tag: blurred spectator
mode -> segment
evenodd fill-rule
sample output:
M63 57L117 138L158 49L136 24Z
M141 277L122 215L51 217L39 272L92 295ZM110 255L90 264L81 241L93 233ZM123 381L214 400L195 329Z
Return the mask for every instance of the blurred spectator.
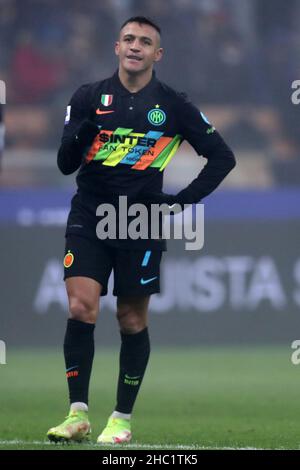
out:
M19 41L12 57L11 68L11 85L13 89L13 98L15 102L19 104L30 103L47 103L53 96L53 95L66 80L66 69L65 62L61 56L50 46L42 48L38 42L34 41L34 37L28 32L24 31L19 37Z
M119 32L120 24L130 16L143 15L151 17L162 27L162 45L166 51L165 59L158 66L158 77L180 91L184 91L200 106L223 106L228 108L234 117L231 126L227 131L239 148L264 148L266 154L269 141L274 153L274 174L277 181L284 181L283 172L277 171L282 161L289 161L291 165L286 165L286 174L300 158L296 150L300 143L298 128L300 106L291 105L291 81L300 78L300 66L297 58L300 53L300 34L298 26L300 18L300 2L296 0L274 0L270 2L257 0L247 3L247 9L240 6L242 0L93 0L86 1L79 0L0 0L0 78L8 84L9 105L7 111L7 145L22 147L22 143L29 148L39 146L56 148L61 135L64 109L74 90L83 83L100 80L112 74L117 66L112 51ZM277 135L285 135L275 143L272 136L265 136L260 124L249 112L250 106L258 108L269 107L269 111L281 124ZM18 122L24 122L24 116L27 122L18 131ZM294 171L290 171L291 181L295 179ZM11 134L17 130L18 139Z

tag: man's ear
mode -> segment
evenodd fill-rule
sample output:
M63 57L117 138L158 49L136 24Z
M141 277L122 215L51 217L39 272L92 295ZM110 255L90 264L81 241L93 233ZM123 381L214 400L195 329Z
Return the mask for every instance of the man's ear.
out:
M119 51L120 45L119 41L116 41L115 44L115 53L118 57L119 54Z
M156 50L155 57L155 62L156 62L160 61L162 57L164 52L163 48L159 48Z

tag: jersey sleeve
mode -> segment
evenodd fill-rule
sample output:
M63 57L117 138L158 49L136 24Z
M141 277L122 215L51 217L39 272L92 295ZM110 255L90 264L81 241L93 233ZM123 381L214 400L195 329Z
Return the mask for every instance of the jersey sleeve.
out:
M185 95L181 95L178 112L180 123L180 132L184 139L190 143L197 153L207 159L207 162L202 170L194 180L184 189L178 195L179 201L183 204L189 204L198 202L214 190L234 167L236 163L234 154L214 127L208 120L205 115L201 112L187 99Z
M81 153L77 147L75 136L82 123L90 117L91 102L88 91L89 91L88 85L83 85L74 93L67 106L64 127L60 147L58 152L57 161L58 166L63 174L70 174L77 170L80 166L82 157Z

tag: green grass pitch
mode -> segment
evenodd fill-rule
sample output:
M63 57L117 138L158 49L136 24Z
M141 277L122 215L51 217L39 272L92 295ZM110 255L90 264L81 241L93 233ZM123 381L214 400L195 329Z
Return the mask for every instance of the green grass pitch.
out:
M133 443L113 448L122 449L206 449L219 448L300 449L300 367L292 364L290 358L292 350L288 346L265 348L236 347L232 348L153 349L147 373L137 401L133 418ZM58 351L39 350L33 351L7 351L7 365L0 365L0 449L87 449L92 450L97 449L96 440L115 404L115 386L117 378L118 351L96 349L90 395L90 420L92 424L92 441L88 444L67 445L49 444L45 437L48 428L58 424L64 419L68 411L67 390L64 374L63 355Z

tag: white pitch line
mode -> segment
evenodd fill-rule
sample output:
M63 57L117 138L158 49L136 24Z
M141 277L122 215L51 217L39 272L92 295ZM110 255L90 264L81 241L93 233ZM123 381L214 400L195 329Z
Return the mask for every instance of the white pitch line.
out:
M112 449L116 449L120 448L152 450L154 449L167 450L233 450L267 450L266 448L246 447L236 447L206 446L202 446L190 445L192 446L177 444L173 445L169 444L156 444L127 444L117 445L111 446ZM64 444L59 443L55 444L48 441L35 441L13 440L0 440L0 445L16 445L51 446L55 447L56 446L61 447L71 445L77 445L76 443ZM96 448L101 451L102 447L103 446L95 443L78 443L78 445L83 445L88 448L91 447Z

